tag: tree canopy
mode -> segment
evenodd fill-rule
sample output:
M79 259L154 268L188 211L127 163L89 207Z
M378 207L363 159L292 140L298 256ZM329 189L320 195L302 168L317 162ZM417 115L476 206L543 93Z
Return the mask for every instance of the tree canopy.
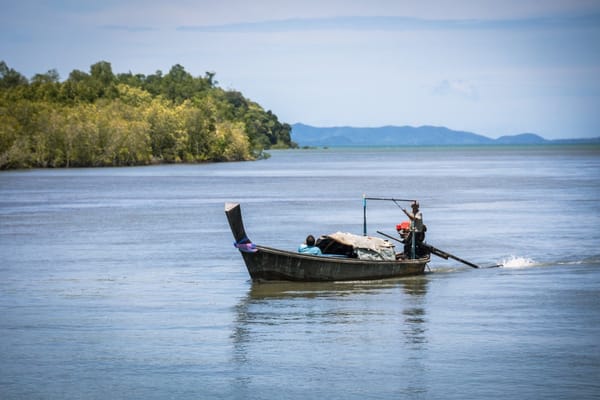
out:
M251 160L263 156L265 149L296 147L290 138L291 125L279 121L276 115L243 96L240 92L220 88L213 72L206 72L205 76L194 77L178 64L174 65L166 75L159 70L150 75L128 73L114 74L110 62L103 61L93 64L88 72L73 70L63 82L55 69L28 79L0 60L0 169L39 167L117 166L162 163Z

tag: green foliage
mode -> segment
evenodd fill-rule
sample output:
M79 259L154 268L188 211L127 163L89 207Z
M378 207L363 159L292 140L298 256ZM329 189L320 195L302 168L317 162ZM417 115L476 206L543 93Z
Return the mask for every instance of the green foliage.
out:
M8 89L16 87L27 84L27 79L22 75L13 69L9 68L7 64L4 61L0 61L0 90Z
M65 167L141 165L155 163L200 162L246 160L266 157L264 149L297 147L290 139L291 126L278 121L277 116L244 97L240 92L218 88L214 72L206 72L205 77L193 77L178 63L165 75L160 71L148 76L130 73L115 75L109 62L101 61L91 66L89 73L74 69L63 83L55 69L43 74L37 74L30 80L0 61L0 169L38 167Z

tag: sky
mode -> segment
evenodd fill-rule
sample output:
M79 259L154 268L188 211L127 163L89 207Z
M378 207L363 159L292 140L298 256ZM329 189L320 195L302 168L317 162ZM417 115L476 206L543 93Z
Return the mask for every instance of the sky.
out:
M0 59L28 78L55 68L63 81L75 69L89 72L91 65L102 60L111 63L114 73L166 73L178 63L194 76L204 76L206 71L214 72L220 88L235 90L276 114L282 122L326 126L376 127L389 125L410 126L435 125L494 137L533 132L548 139L600 137L600 0L365 0L195 0L101 0L3 0L0 16Z

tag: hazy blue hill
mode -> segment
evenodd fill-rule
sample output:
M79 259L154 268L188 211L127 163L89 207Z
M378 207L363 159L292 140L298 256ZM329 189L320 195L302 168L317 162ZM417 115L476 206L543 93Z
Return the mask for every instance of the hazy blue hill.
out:
M483 136L468 132L454 131L444 127L424 126L419 127L401 126L386 126L374 128L339 127L315 127L298 123L292 126L292 139L301 146L368 146L378 145L382 146L439 145L482 144L491 144L493 140Z
M299 123L292 125L291 138L300 146L328 147L345 146L446 146L477 145L525 145L548 144L600 144L600 138L552 140L548 140L536 134L526 133L510 136L503 136L497 139L492 139L485 136L470 132L452 130L445 127L427 126L416 127L406 126L387 126L371 128L362 128L345 126L339 127L316 127Z
M509 136L502 136L495 140L495 143L500 144L545 144L551 142L538 135L531 133L524 133L519 135Z

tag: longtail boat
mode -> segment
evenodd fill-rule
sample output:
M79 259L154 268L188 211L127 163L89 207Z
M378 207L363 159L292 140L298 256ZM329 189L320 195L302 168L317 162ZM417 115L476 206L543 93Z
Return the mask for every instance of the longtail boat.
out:
M373 257L371 249L363 249L367 259L360 257L356 253L343 255L346 251L340 249L348 246L353 247L352 242L335 246L331 246L336 234L325 237L321 245L325 250L323 255L312 255L278 249L252 243L246 233L242 218L240 203L225 203L225 213L235 240L234 244L240 252L250 275L252 281L297 281L301 282L377 280L423 274L430 259L429 253L414 259L404 257L404 255L392 253L392 258L384 257L380 259ZM360 242L368 241L377 242L383 239L369 237L365 236ZM336 248L335 254L328 254L328 248ZM348 236L348 234L342 234L337 236Z

